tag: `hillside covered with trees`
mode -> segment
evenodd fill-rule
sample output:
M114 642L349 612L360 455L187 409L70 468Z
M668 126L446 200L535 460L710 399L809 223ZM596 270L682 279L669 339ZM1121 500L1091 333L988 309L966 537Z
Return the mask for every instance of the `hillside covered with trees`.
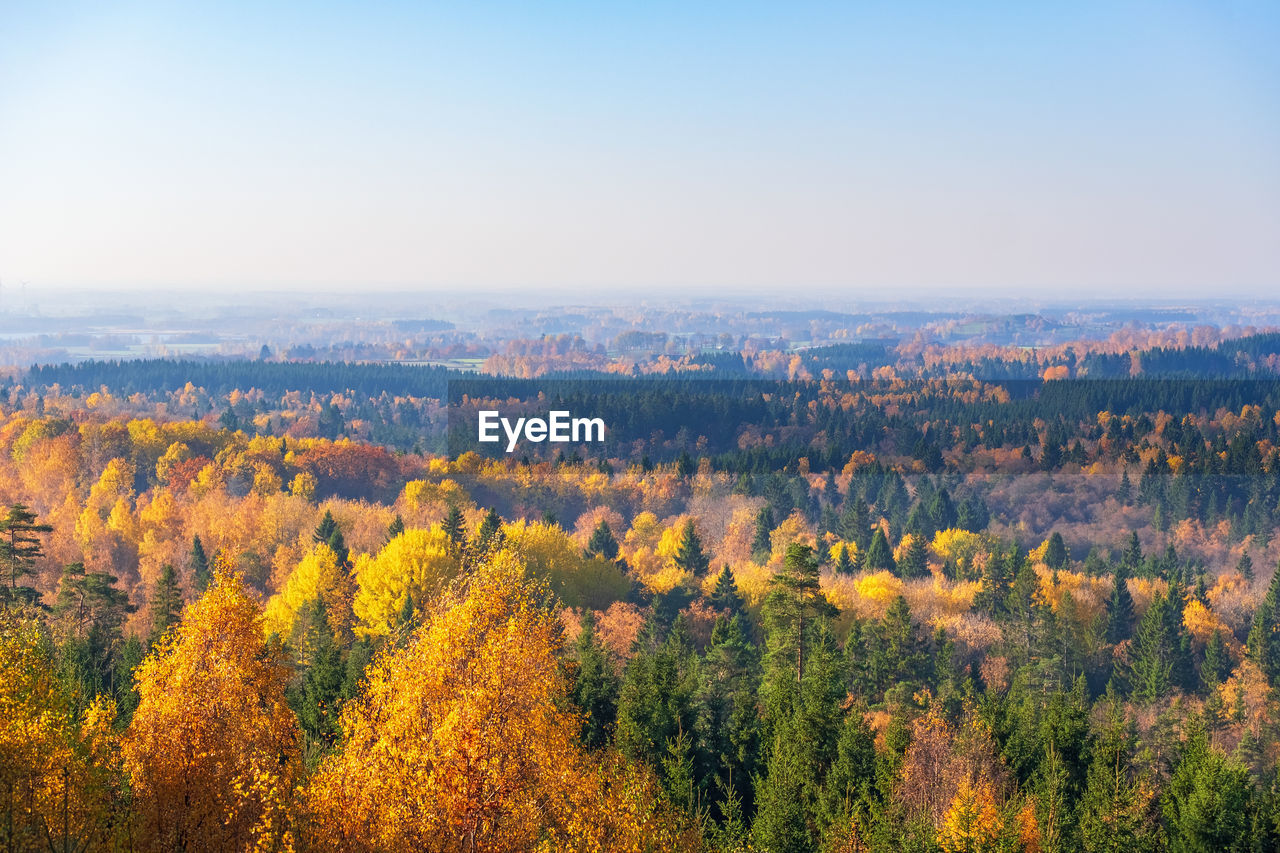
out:
M1280 847L1280 540L1280 405L1275 336L1259 335L1185 346L1110 351L935 348L873 342L776 354L689 355L656 366L484 376L428 367L264 361L100 363L30 369L0 388L0 841L6 849L1015 851L1264 850ZM552 401L605 418L610 442L512 454L442 451L464 403Z

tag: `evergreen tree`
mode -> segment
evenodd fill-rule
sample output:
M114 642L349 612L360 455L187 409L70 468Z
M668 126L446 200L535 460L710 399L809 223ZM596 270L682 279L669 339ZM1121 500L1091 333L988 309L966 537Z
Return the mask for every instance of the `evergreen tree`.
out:
M758 810L752 826L752 834L758 848L773 853L813 853L817 847L817 840L808 819L813 806L805 797L813 770L805 761L802 752L798 747L803 734L781 727L774 738L764 776L755 780Z
M1236 566L1236 570L1244 579L1248 583L1252 583L1255 576L1252 561L1248 553L1243 553Z
M450 506L442 522L442 528L448 538L451 547L455 554L465 545L466 537L465 521L461 509L455 504Z
M1141 785L1132 766L1132 758L1136 740L1133 723L1125 715L1122 703L1111 686L1101 703L1104 722L1093 748L1084 790L1079 803L1079 836L1082 849L1088 853L1130 853L1134 851L1151 849Z
M749 814L754 808L753 777L760 768L760 721L756 703L759 681L758 651L750 640L744 617L740 615L717 617L709 646L698 672L696 732L698 744L695 774L713 813L718 812L722 823L734 820L735 809L744 808Z
M338 532L339 528L330 510L326 509L313 534L313 542L328 544L334 533Z
M598 555L609 561L613 561L617 559L619 551L619 544L606 520L602 518L594 530L586 548L586 556L589 557Z
M1254 823L1256 792L1245 768L1213 749L1204 730L1198 728L1188 737L1161 801L1161 805L1168 833L1168 849L1173 853L1211 853L1244 853L1255 849Z
M1122 561L1130 575L1136 574L1139 570L1143 563L1143 553L1136 531L1131 531L1122 557Z
M955 528L958 520L957 511L947 489L941 488L935 493L930 502L928 510L934 531Z
M1005 599L1009 585L1009 558L995 549L990 556L984 569L979 588L974 600L975 608L991 616L995 616L1003 612Z
M897 568L890 546L882 528L876 527L866 552L864 562L864 568L869 571L875 571L886 570L896 574Z
M501 519L495 509L490 508L483 517L473 540L474 549L476 553L484 553L499 543L501 539Z
M1059 532L1054 531L1049 538L1045 556L1045 564L1054 569L1066 569L1069 559L1069 553L1062 536Z
M762 614L766 635L765 683L762 688L767 711L776 720L790 704L798 687L804 684L806 663L819 637L818 629L823 621L835 615L835 611L820 590L818 569L809 546L793 543L788 549L783 568L770 581L770 591L763 604Z
M1127 561L1123 561L1116 566L1113 577L1113 590L1107 604L1107 631L1106 638L1109 643L1117 644L1129 638L1132 633L1134 614L1134 605L1128 586L1128 577L1129 569Z
M202 593L207 589L212 579L210 562L200 538L198 534L193 536L190 558L192 585L197 592Z
M16 503L11 505L0 519L0 564L5 574L0 584L0 602L7 608L12 604L35 603L40 595L34 588L21 584L20 580L33 572L37 560L43 555L40 534L51 532L53 528L46 524L37 523L37 515L22 504Z
M846 507L842 515L840 535L846 541L854 542L858 547L859 553L865 553L870 541L871 534L870 525L870 512L866 503L860 496L851 501L846 501Z
M693 731L695 718L694 697L696 686L695 660L684 625L684 617L676 618L666 638L659 644L654 642L657 624L651 619L637 643L638 648L624 671L619 691L615 742L624 755L633 760L656 764L680 731Z
M917 636L906 599L900 594L889 607L884 618L872 628L864 632L866 685L866 694L877 699L887 689L899 684L916 684L924 676L927 662L924 645Z
M402 517L398 512L388 527L385 539L388 543L404 532L405 525Z
M717 577L715 586L708 599L708 604L715 610L725 612L731 617L743 612L744 602L738 590L734 576L728 564L725 564Z
M757 514L753 539L751 544L752 558L755 562L763 564L768 561L772 551L771 534L774 528L774 518L770 507L766 505L761 508Z
M833 568L836 574L845 576L853 574L854 569L854 565L849 555L850 550L849 543L846 543L840 550Z
M1277 634L1276 601L1269 593L1257 607L1246 643L1246 652L1248 659L1254 663L1270 682L1274 683L1280 674L1280 638Z
M299 619L302 624L300 651L306 663L300 692L291 697L300 724L312 749L319 752L330 749L338 740L340 733L339 723L344 684L347 674L342 658L342 648L336 641L331 628L324 600L318 597L304 605L299 614Z
M927 557L927 547L923 536L912 536L908 548L899 567L901 575L905 579L921 578L929 576Z
M182 606L181 593L177 582L176 573L172 565L165 563L155 584L149 605L149 611L151 627L149 645L153 647L171 627L180 621Z
M97 694L115 695L116 664L124 642L123 627L126 617L136 610L123 590L118 589L114 575L103 572L87 572L82 562L65 565L59 584L55 603L51 609L54 634L58 641L63 679L70 686L77 705L83 709Z
M582 619L581 631L575 644L577 666L569 696L583 713L582 741L588 748L597 749L607 744L616 718L619 681L609 661L607 653L596 637L594 629L594 616L590 610L585 610Z
M1216 630L1205 645L1204 658L1200 670L1202 686L1205 692L1211 692L1219 685L1227 680L1231 673L1231 661L1224 640L1222 630Z
M1180 646L1179 638L1170 634L1171 613L1175 608L1169 594L1156 595L1139 624L1134 640L1134 657L1132 668L1133 696L1140 701L1150 703L1166 695L1174 685Z
M696 577L700 577L706 574L710 565L709 559L704 552L692 519L688 519L685 523L682 533L674 558L675 565L681 569L689 572Z
M875 737L860 708L854 707L848 713L841 728L837 749L837 755L823 785L818 808L819 824L824 831L848 825L851 818L856 815L865 819L878 804L875 797L876 763Z

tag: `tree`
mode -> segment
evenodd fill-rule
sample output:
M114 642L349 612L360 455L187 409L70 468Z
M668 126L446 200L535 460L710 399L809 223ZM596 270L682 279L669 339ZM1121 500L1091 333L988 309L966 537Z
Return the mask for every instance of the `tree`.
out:
M929 576L927 557L927 547L923 536L917 535L911 535L907 549L899 566L901 576L906 579L921 578Z
M774 517L770 506L766 504L758 512L755 521L755 527L751 547L752 559L759 563L764 563L768 561L772 552L771 534L775 525Z
M761 607L767 643L764 692L775 713L780 711L779 705L804 682L806 659L819 636L818 623L835 615L835 608L827 601L820 588L818 569L809 547L802 544L793 544L788 548L783 568L770 580L770 591Z
M449 509L442 523L443 529L450 543L450 548L455 553L460 550L466 539L465 523L463 515L459 507L454 503Z
M1132 633L1134 614L1134 605L1128 586L1129 566L1126 560L1116 565L1113 576L1113 590L1107 605L1107 629L1106 638L1109 643L1117 644L1129 638Z
M807 765L801 750L797 748L797 732L780 729L775 736L764 776L756 780L758 809L752 829L753 836L760 849L776 853L808 853L816 849L814 833L808 819L811 805L805 796L813 768Z
M44 555L39 534L53 532L51 525L36 523L37 515L21 503L12 504L0 519L0 563L5 573L4 583L0 584L0 600L6 607L23 602L34 603L38 598L38 592L33 588L18 583L21 579L34 571L36 561Z
M711 562L704 552L692 519L687 519L684 525L679 543L674 558L675 565L697 577L705 575L709 568Z
M334 553L340 566L347 566L349 559L349 553L340 529L330 510L326 510L313 535L313 540L318 543L327 545Z
M1245 768L1215 751L1202 728L1192 732L1185 744L1161 802L1169 837L1169 850L1173 853L1245 852L1255 849L1253 822L1256 792Z
M1149 786L1140 783L1132 766L1132 758L1136 739L1133 722L1125 715L1123 705L1111 687L1100 704L1103 720L1087 771L1085 787L1079 802L1079 833L1081 845L1087 853L1127 853L1150 848L1147 813L1151 795Z
M155 584L149 604L149 614L151 626L149 644L152 648L161 640L169 629L180 621L182 608L181 592L179 588L174 567L170 564L165 564Z
M730 617L743 612L744 602L740 594L733 574L728 565L725 564L716 579L716 584L708 599L708 605L719 611L726 612Z
M113 838L112 813L118 804L112 776L116 763L116 740L112 725L116 710L109 700L96 701L86 712L79 726L69 696L62 688L44 647L40 627L33 621L0 618L0 847L6 850L53 850L118 849L126 846L121 832Z
M1168 593L1156 597L1143 615L1134 640L1134 658L1132 666L1133 693L1136 699L1149 703L1163 697L1178 683L1181 648L1181 636L1174 624L1180 625L1180 611L1174 603L1175 592L1172 588ZM1179 614L1175 623L1175 610Z
M495 509L490 508L483 517L473 540L474 550L479 554L483 554L499 543L501 536L501 519Z
M397 513L388 527L385 539L388 542L403 533L405 529L405 524L401 515Z
M844 576L851 575L854 570L854 565L849 555L850 549L849 544L844 544L840 549L833 568L836 573Z
M875 768L876 762L875 735L867 723L862 708L854 707L847 715L841 728L836 757L823 785L819 807L820 823L827 835L832 830L848 826L853 817L868 818L872 807L876 805L875 784Z
M585 550L586 556L601 556L607 560L612 561L617 559L619 552L619 544L606 520L602 518L594 530Z
M192 586L197 592L202 593L207 589L212 578L209 560L202 542L198 534L193 536L190 559Z
M581 734L582 743L589 749L599 749L609 742L616 716L619 681L606 652L595 635L593 613L587 609L582 616L582 628L575 646L577 665L569 695L584 715Z
M860 553L865 553L871 534L870 528L869 509L863 498L859 497L851 501L847 501L845 510L841 517L841 538L855 543Z
M1236 570L1244 579L1247 583L1252 583L1255 576L1252 561L1248 553L1243 553L1237 563Z
M864 560L864 568L869 571L877 571L884 570L896 573L897 567L890 546L882 528L876 527L866 552L866 556Z
M301 776L300 732L284 696L290 674L279 645L264 645L261 610L237 577L220 575L208 592L188 610L183 621L138 668L136 682L140 700L123 745L125 764L137 806L138 831L145 846L155 849L222 850L289 843L288 816L293 790Z
M309 747L323 751L333 747L340 733L339 718L342 702L342 691L346 670L343 661L343 650L334 637L324 599L318 596L309 602L299 612L301 657L305 664L301 688L290 696Z
M1069 561L1069 552L1060 533L1055 530L1048 539L1044 560L1046 565L1054 569L1065 569Z
M86 572L83 563L71 563L64 568L52 613L57 635L60 640L59 652L63 677L73 686L78 710L101 694L114 697L116 693L116 664L123 645L123 624L128 615L136 610L124 592L116 587L116 577L106 572Z
M547 849L609 849L602 836L624 849L645 839L654 849L688 849L688 838L666 813L649 782L605 755L588 760L576 744L580 723L564 704L566 685L558 658L560 629L556 615L536 603L546 595L523 580L523 567L501 551L479 565L465 585L441 599L406 645L378 659L369 670L365 693L344 709L342 748L324 761L306 792L314 848L360 850L529 850L543 843Z

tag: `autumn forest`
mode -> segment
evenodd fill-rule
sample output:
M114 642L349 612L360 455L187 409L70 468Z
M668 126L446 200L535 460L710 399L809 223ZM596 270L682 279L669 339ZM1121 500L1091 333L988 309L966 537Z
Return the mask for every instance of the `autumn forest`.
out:
M600 341L544 334L487 343L425 323L418 337L368 359L267 347L249 354L55 362L9 371L0 385L0 850L15 851L922 851L1263 851L1280 846L1280 335L1263 328L1135 320L1094 333L1044 329L1042 317L886 319L860 330L820 312L783 318L793 338L756 334L770 319L744 315L721 337L634 329ZM468 438L481 407L588 412L610 425L604 444L479 447Z

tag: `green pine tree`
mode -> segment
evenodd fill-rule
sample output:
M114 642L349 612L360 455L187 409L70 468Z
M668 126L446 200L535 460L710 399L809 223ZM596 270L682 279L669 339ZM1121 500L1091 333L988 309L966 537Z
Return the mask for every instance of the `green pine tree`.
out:
M0 519L0 564L5 574L0 583L0 602L7 608L11 605L35 603L40 595L35 589L19 582L26 576L33 573L37 561L43 554L40 534L52 532L51 526L37 522L37 515L22 504L16 503L11 505Z
M878 571L885 570L896 573L897 567L890 546L882 528L877 526L872 536L863 561L864 568L869 571Z
M708 598L708 604L715 610L725 612L731 617L743 612L744 602L740 594L733 574L728 564L725 564L717 577L715 586Z
M585 550L587 557L599 555L610 561L616 560L619 553L619 544L606 520L601 519L594 530Z
M681 537L674 558L674 562L677 567L698 577L705 575L709 568L711 562L704 552L692 519L687 519L684 525Z
M604 648L595 635L593 613L587 609L582 616L581 631L575 644L577 666L569 696L584 715L581 735L583 744L592 750L602 747L608 743L616 719L619 682Z
M754 534L751 545L752 558L755 562L763 564L768 561L772 551L771 536L775 523L771 508L767 504L759 510L756 517Z
M197 592L202 593L207 589L212 579L212 574L209 560L199 534L193 536L190 559L192 586Z
M179 588L175 571L173 565L165 564L155 584L149 604L149 611L151 628L149 640L149 645L153 647L165 635L168 630L180 621L182 608L181 592Z
M465 521L461 509L456 505L451 505L442 522L442 527L449 541L451 549L456 553L462 548L466 540Z

